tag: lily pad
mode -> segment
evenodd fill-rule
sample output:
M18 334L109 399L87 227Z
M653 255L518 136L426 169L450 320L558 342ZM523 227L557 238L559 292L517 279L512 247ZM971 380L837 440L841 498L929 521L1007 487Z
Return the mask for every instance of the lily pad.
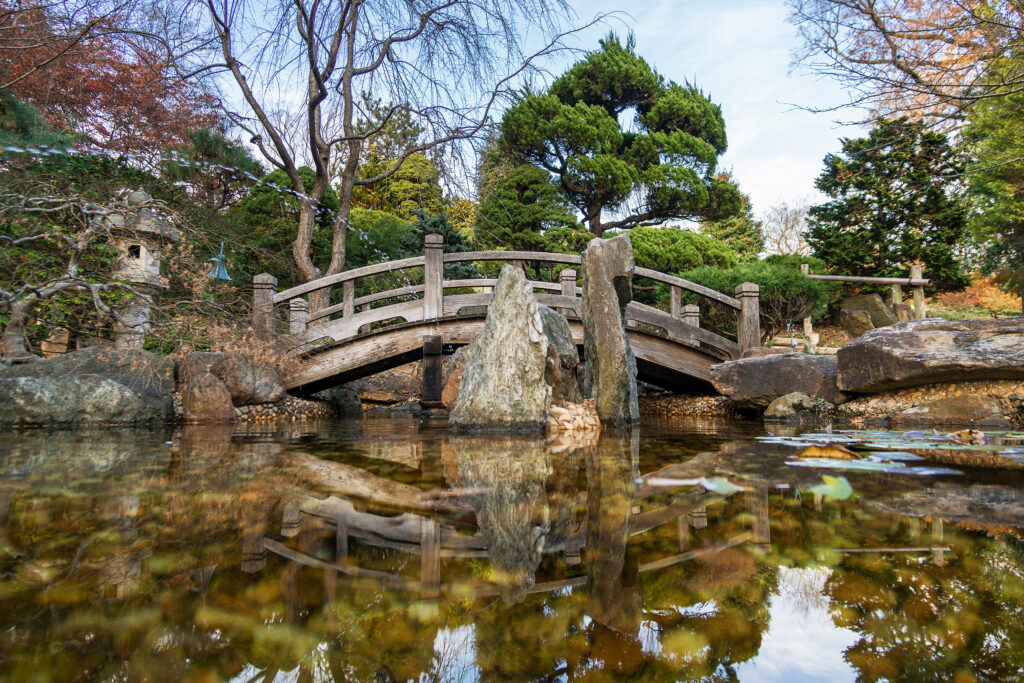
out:
M853 492L853 488L845 477L834 477L827 475L822 475L823 483L806 489L812 493L821 494L826 501L841 501L849 499Z

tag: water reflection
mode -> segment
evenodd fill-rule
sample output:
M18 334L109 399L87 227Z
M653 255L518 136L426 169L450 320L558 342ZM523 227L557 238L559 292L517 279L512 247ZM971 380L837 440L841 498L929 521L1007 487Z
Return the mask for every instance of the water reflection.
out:
M202 678L345 680L814 680L1012 680L1024 677L1024 565L1022 488L1012 478L983 475L924 480L883 473L850 473L856 499L829 503L801 494L821 473L784 465L793 448L755 442L736 425L688 430L662 425L604 435L589 442L447 436L442 424L385 418L366 422L280 428L192 428L175 432L0 432L0 678L171 680ZM742 488L729 496L692 486L661 487L652 480L725 476Z

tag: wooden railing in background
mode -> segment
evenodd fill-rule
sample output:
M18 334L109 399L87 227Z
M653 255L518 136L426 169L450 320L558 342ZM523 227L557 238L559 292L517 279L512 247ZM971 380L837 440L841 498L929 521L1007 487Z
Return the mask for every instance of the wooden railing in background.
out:
M924 300L924 287L931 284L931 280L923 278L923 267L918 264L910 266L911 276L906 278L830 275L819 275L811 273L809 264L801 264L801 270L804 275L811 279L826 281L846 282L879 285L890 285L890 305L903 304L903 294L902 287L906 285L914 288L913 297L914 319L919 320L926 318L926 312ZM805 339L810 340L813 330L811 317L803 318L803 326Z

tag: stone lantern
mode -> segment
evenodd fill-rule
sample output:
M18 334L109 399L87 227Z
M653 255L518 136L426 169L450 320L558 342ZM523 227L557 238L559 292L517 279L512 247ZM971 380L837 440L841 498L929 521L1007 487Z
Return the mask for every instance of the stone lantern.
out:
M137 190L130 193L127 198L128 211L124 213L114 213L106 217L110 227L111 245L119 252L113 266L112 278L123 280L131 284L140 292L150 295L167 286L160 274L160 255L165 248L180 241L181 237L180 231L164 220L158 217L148 205L154 198L143 190ZM149 321L150 311L149 302L141 297L134 297L117 311L123 320L115 322L115 347L125 349L140 349L146 332L150 329Z

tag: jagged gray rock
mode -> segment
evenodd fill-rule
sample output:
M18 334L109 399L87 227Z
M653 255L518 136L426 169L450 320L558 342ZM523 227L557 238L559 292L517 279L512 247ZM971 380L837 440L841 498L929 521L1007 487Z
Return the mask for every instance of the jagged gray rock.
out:
M898 324L871 331L841 348L838 353L838 387L843 391L867 393L940 382L992 379L1024 379L1024 317L1002 319L949 321L938 319L928 319Z
M716 390L742 406L759 409L764 409L777 398L796 392L806 394L834 404L843 402L845 398L839 391L836 384L837 368L837 356L792 353L742 359L720 363L711 367L711 381Z
M547 306L539 305L538 309L541 315L544 332L550 346L557 353L557 365L549 350L549 384L559 389L555 398L556 402L582 403L583 397L577 370L579 363L579 354L566 318ZM558 376L557 383L550 374L557 369Z
M448 422L455 430L496 430L539 431L544 429L548 411L552 401L553 391L546 381L549 343L544 331L542 313L522 270L506 264L501 270L483 328L469 345L455 405ZM552 347L552 356L558 352Z
M621 235L607 240L594 238L582 255L582 316L584 331L585 366L584 393L594 399L598 414L603 423L615 425L636 423L639 419L636 378L636 362L625 331L625 308L632 299L631 283L634 265L632 249L628 236Z

